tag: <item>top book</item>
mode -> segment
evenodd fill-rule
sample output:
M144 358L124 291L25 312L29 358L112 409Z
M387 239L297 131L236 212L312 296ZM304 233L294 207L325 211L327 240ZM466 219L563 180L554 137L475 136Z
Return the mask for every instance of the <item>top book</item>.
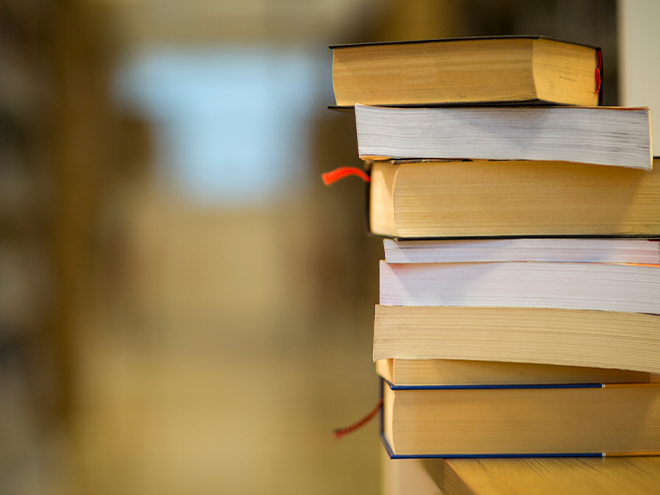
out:
M398 106L513 104L545 103L586 106L596 106L600 103L601 75L601 50L597 48L540 37L523 36L453 39L330 46L333 51L333 84L337 106L352 106L356 104Z

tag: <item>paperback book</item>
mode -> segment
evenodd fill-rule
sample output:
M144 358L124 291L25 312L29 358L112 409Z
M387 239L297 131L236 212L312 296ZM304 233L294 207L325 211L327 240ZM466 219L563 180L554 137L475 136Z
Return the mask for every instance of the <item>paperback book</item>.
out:
M355 114L359 156L364 159L449 159L558 161L624 167L648 170L652 169L651 124L649 108L595 107L479 107L457 108L391 108L359 105L355 107Z

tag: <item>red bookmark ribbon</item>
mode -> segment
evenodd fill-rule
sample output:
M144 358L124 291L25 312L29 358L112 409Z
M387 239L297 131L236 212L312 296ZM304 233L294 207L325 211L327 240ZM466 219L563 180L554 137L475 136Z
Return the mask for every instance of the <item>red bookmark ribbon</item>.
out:
M351 433L360 428L366 424L378 414L383 405L383 401L384 400L380 399L376 407L368 414L357 422L347 427L337 429L333 430L333 436L335 440L341 439L343 437Z
M597 52L597 66L595 70L596 89L594 93L597 94L600 92L602 81L602 73L601 75L602 69L601 71L602 65L602 53L599 49Z
M322 179L323 183L327 186L331 185L340 180L344 178L352 175L357 176L367 183L371 182L370 181L370 177L362 170L356 167L340 167L332 171L328 172L322 174Z

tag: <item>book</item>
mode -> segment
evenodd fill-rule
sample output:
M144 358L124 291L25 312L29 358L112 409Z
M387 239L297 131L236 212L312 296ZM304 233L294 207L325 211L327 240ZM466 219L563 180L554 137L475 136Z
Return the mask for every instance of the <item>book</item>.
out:
M568 385L564 386L498 387L488 388L396 387L385 382L383 386L382 437L391 457L442 457L593 456L660 452L660 384L613 384L586 386Z
M359 154L362 159L458 159L559 161L636 168L649 171L652 167L651 126L649 108L595 107L476 107L454 108L392 108L358 105L354 106Z
M567 495L615 495L624 494L649 495L660 493L660 456L620 456L603 458L593 457L569 458L562 457L548 458L458 459L422 459L390 460L391 465L400 462L410 463L417 462L424 467L425 473L414 472L421 478L425 475L431 477L443 495L504 495L556 494ZM414 492L400 491L400 495Z
M649 172L620 167L610 167L559 162L491 161L455 162L371 162L371 180L369 188L369 225L374 234L404 239L419 238L480 237L505 236L538 237L619 236L660 237L660 165Z
M660 265L635 265L602 263L524 262L393 264L381 261L380 266L380 305L534 307L569 309L582 309L660 314Z
M555 104L598 105L600 93L600 49L557 40L530 36L490 37L344 45L334 45L332 74L336 103L340 106L351 106L357 103L380 105L410 105L494 103L498 104L531 103L541 101Z
M443 359L510 362L632 370L660 374L660 317L656 315L610 311L538 308L435 306L390 306L376 305L375 312L373 354L374 361L393 358L408 359Z
M470 262L543 261L548 262L634 263L639 264L660 264L660 241L651 239L575 238L512 238L506 239L425 240L412 241L384 239L383 244L386 263L437 263Z
M479 386L541 384L566 384L611 383L651 383L651 373L612 369L534 364L444 359L397 359L380 359L376 361L377 374L391 384L399 386Z

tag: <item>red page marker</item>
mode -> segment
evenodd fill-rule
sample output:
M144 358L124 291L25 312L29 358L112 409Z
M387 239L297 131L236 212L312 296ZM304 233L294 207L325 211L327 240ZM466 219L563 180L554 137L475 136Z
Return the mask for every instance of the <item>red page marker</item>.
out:
M327 186L331 185L336 182L344 178L352 175L357 176L367 183L371 182L370 181L370 177L362 170L356 167L340 167L330 172L323 173L322 176L323 183Z
M602 59L602 55L601 50L597 51L597 66L595 70L595 75L596 87L595 94L599 94L601 87L601 75Z
M366 424L378 414L383 405L383 401L384 400L380 399L376 407L368 414L360 420L352 425L342 428L335 429L333 432L333 437L337 440L351 433L360 428Z

